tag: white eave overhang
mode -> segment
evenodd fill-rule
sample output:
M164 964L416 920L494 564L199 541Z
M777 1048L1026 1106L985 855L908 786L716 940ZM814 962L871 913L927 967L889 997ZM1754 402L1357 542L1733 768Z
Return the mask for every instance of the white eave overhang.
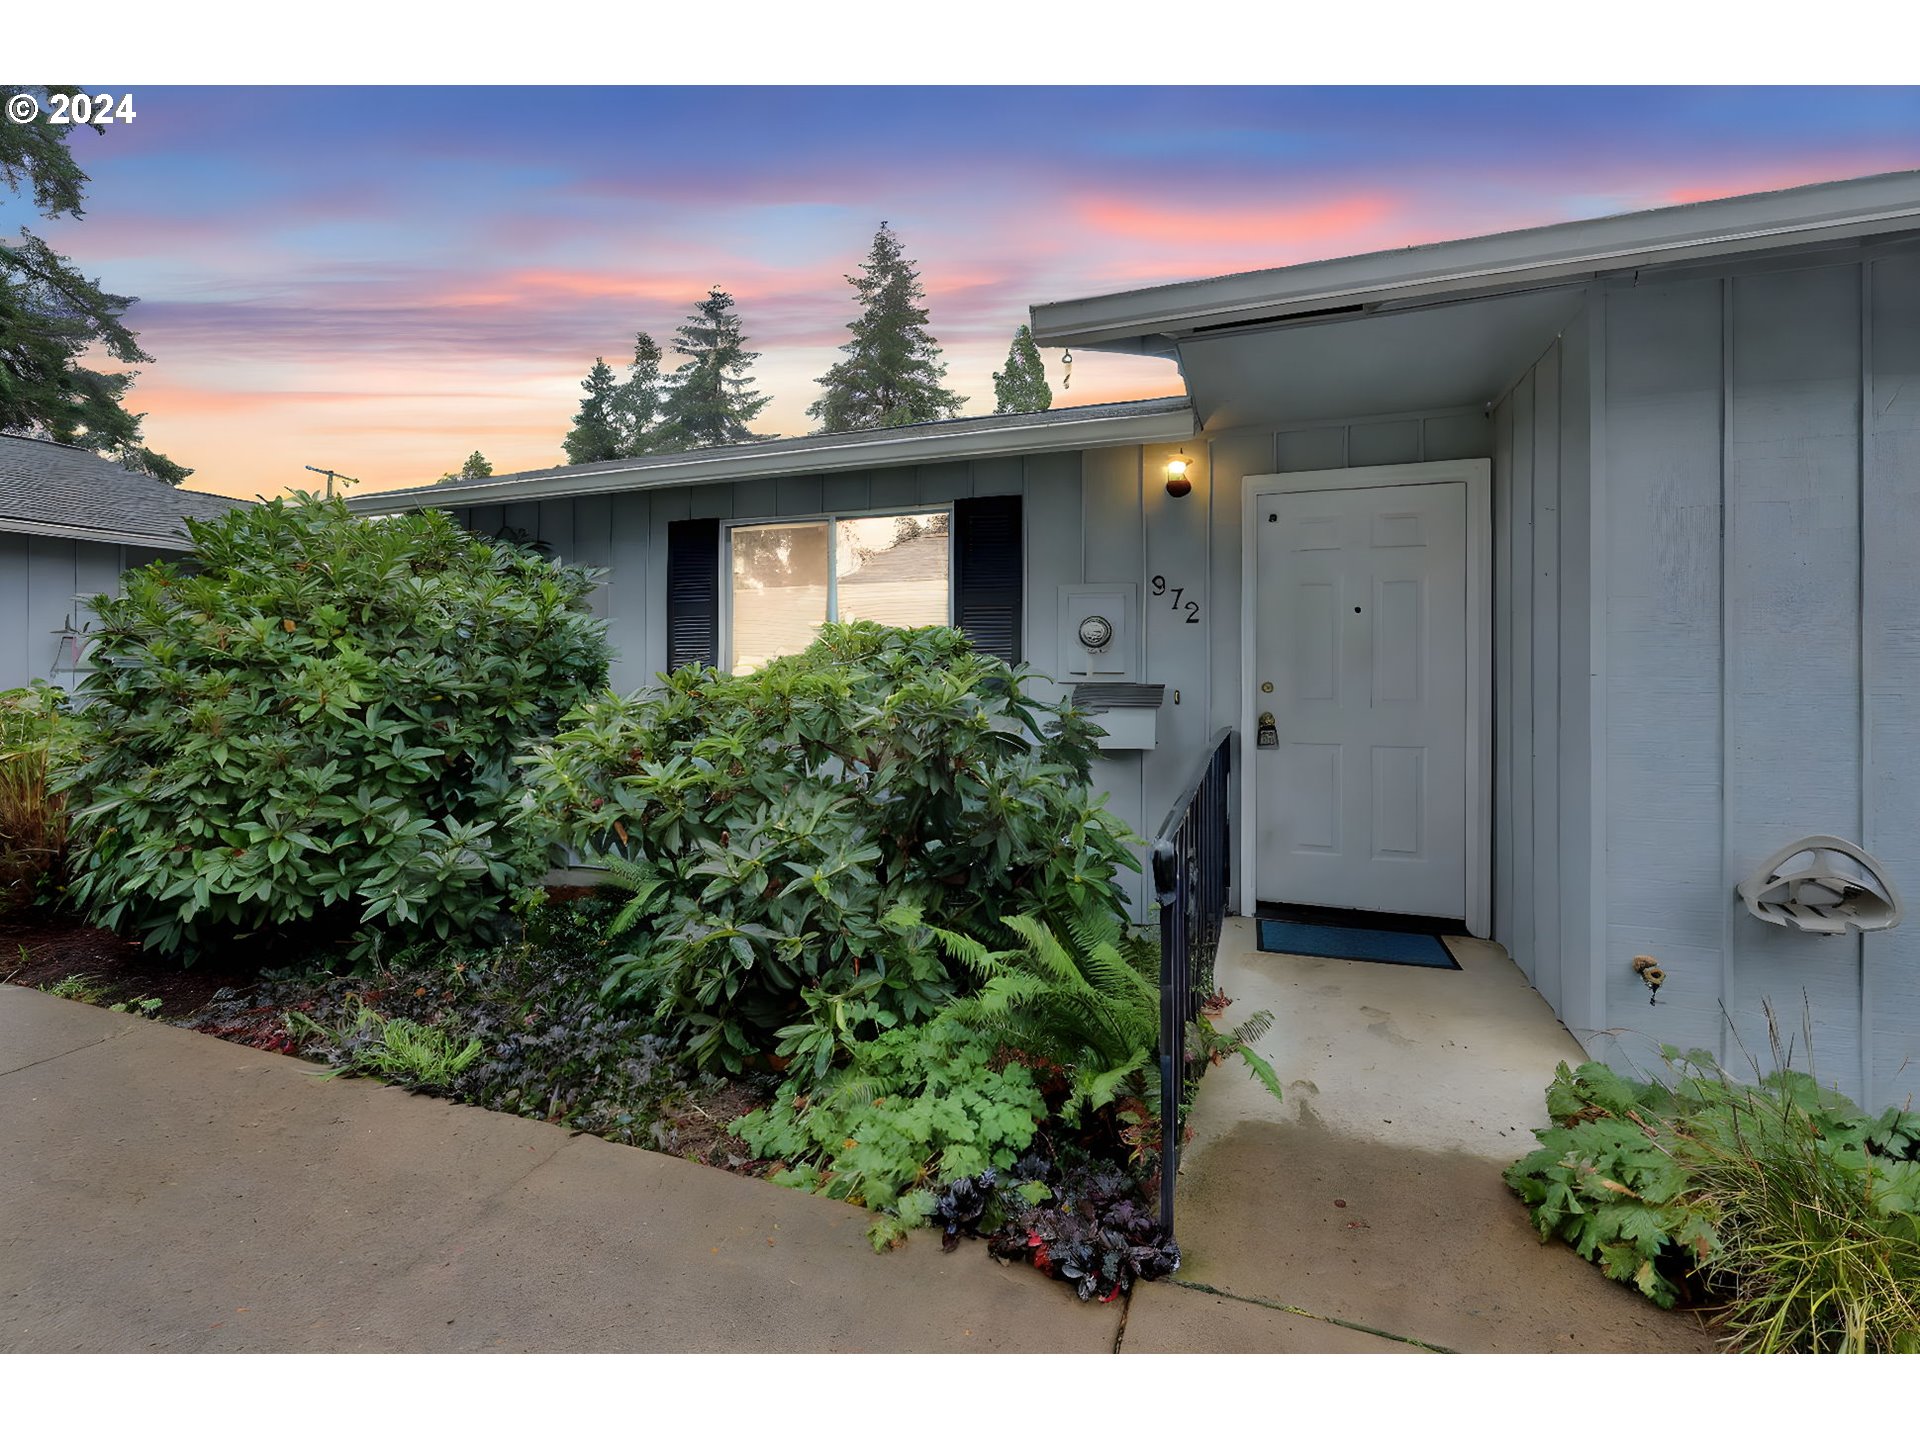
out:
M1106 447L1179 442L1191 439L1197 429L1193 410L1182 398L1128 408L1125 412L1077 416L1071 411L1053 411L973 428L948 424L776 441L661 458L647 456L627 465L606 464L465 483L449 483L372 493L350 498L348 507L360 513L390 513L423 505L435 508L503 503L685 486Z
M1920 171L1906 171L1200 280L1034 306L1030 312L1034 337L1041 345L1171 355L1182 340L1261 323L1366 313L1403 302L1421 303L1580 281L1633 268L1870 237L1920 228Z

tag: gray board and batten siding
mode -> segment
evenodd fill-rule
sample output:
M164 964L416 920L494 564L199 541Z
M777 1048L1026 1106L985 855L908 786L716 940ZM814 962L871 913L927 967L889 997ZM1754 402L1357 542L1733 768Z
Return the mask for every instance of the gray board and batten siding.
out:
M1873 1107L1906 1102L1920 1081L1920 918L1887 933L1823 938L1757 922L1733 901L1735 884L1780 846L1811 832L1853 837L1888 868L1910 907L1920 900L1920 246L1909 242L1598 286L1592 311L1597 515L1591 560L1606 589L1604 624L1595 630L1596 672L1606 675L1593 791L1600 799L1592 952L1601 964L1610 1049L1645 1062L1655 1041L1708 1048L1739 1073L1749 1055L1771 1067L1763 1001L1774 1007L1798 1068L1808 1068L1802 1006L1813 1024L1812 1069ZM1628 965L1641 952L1659 957L1669 977L1653 1009Z
M86 600L100 594L118 595L123 572L162 558L176 558L189 547L183 528L184 517L212 518L243 502L202 492L182 490L148 476L130 473L115 463L77 446L0 434L0 690L22 686L33 678L47 679L70 689L79 681L69 637L92 620Z
M67 631L83 629L92 619L87 597L119 594L123 572L161 558L177 558L173 553L138 546L97 542L50 535L0 532L0 689L17 688L38 677L71 690L84 673L73 668L71 647L62 642Z
M1493 932L1537 989L1574 1032L1598 1030L1607 1022L1590 960L1591 776L1590 586L1591 470L1590 321L1584 307L1492 410L1494 566Z

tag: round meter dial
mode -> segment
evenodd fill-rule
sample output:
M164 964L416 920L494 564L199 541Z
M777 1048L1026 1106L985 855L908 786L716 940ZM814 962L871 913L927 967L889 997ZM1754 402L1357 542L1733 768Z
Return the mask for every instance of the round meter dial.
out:
M1113 639L1113 625L1105 616L1091 615L1081 621L1078 628L1078 640L1085 648L1096 651L1104 649Z

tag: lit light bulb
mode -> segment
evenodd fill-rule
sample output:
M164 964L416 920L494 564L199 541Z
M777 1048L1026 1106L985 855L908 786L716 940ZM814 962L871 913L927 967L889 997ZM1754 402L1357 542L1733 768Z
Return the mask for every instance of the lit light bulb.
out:
M1167 462L1165 469L1165 481L1168 494L1176 498L1185 496L1192 491L1192 482L1188 475L1189 461L1183 452Z

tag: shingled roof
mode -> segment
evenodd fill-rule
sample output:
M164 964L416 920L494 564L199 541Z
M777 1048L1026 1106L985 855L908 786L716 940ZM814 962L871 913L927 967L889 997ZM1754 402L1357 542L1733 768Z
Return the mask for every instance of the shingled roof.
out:
M247 502L212 494L179 489L151 477L127 471L114 462L72 445L0 434L0 532L35 533L175 550L190 549L182 524L183 517L212 518Z

